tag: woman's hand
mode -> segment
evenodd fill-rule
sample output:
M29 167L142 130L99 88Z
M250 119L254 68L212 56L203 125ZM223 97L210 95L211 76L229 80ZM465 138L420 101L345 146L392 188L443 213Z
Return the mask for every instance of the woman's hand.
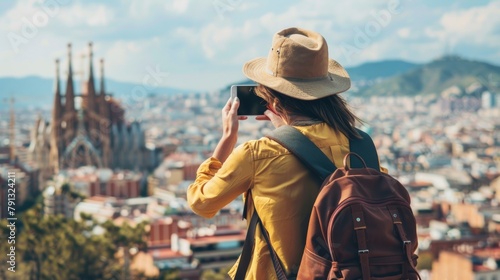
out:
M232 151L237 141L238 132L239 124L239 120L244 120L248 118L245 116L238 116L237 112L240 102L237 97L233 99L230 98L222 110L222 117L223 135L214 151L213 156L223 163L227 158Z
M224 107L223 106L222 113L223 137L233 137L237 139L237 135L239 126L239 120L243 120L248 117L242 116L237 116L237 110L240 104L240 100L236 97L233 99L229 99Z

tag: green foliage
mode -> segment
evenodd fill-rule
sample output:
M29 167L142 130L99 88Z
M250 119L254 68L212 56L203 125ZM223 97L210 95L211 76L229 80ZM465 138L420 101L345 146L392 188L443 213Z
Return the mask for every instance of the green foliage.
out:
M203 271L201 278L203 280L222 280L229 279L228 276L228 271L231 269L229 268L224 268L226 269L221 269L218 271L211 270L207 270Z
M62 184L61 188L61 192L64 193L68 193L71 189L71 185L67 182L63 184Z
M169 207L167 207L164 213L164 216L168 216L178 214L179 211L177 209Z
M133 227L127 224L118 226L111 222L99 223L87 215L82 215L82 221L76 221L59 215L43 217L41 204L25 212L22 218L23 226L22 232L16 232L16 273L5 271L5 266L0 266L0 279L59 279L63 280L80 279L123 279L126 274L131 273L130 279L147 279L142 277L134 277L138 273L128 271L117 256L119 252L129 252L129 248L145 249L147 245L146 240L145 221ZM9 233L3 219L0 234L0 239L5 240ZM7 242L0 242L0 252L7 252ZM6 254L1 254L0 261L5 264ZM103 234L94 234L96 228L102 229Z
M418 270L432 270L432 266L433 258L432 254L430 251L426 251L424 252L419 252L418 256L419 255L417 267Z
M358 66L345 68L353 81L366 80L372 80L382 78L386 78L398 75L417 67L419 65L413 63L400 60L382 60L384 61L370 62L364 63Z
M73 186L70 183L66 182L65 183L61 185L61 193L69 195L70 198L74 200L82 200L86 197L85 196L74 190Z
M27 210L28 209L32 208L35 204L40 203L43 199L43 197L40 191L36 191L32 193L20 207L16 209L18 211L15 211L19 214Z
M179 270L175 269L171 269L173 270L167 270L161 271L160 275L158 278L158 280L178 280L182 279L179 276Z

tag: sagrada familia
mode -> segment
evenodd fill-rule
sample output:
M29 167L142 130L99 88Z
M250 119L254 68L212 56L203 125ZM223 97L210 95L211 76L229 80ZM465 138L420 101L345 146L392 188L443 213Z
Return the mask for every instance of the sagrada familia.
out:
M37 163L45 177L58 173L60 169L75 168L89 165L102 168L140 170L150 170L156 167L161 153L160 149L147 147L145 141L145 134L138 122L127 123L125 119L125 111L118 101L110 94L106 93L104 78L104 61L100 59L100 69L101 75L99 91L97 90L94 77L92 43L89 43L89 66L88 79L81 81L82 85L80 93L75 92L75 85L73 77L71 44L68 44L68 64L65 93L61 92L59 73L59 60L56 60L56 73L54 91L54 99L51 123L47 122L39 117L32 132L29 150L29 157L31 161Z

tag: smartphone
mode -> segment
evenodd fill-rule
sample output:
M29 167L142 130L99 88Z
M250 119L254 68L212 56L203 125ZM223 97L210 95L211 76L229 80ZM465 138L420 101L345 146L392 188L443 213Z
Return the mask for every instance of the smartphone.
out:
M264 115L264 113L267 109L267 102L263 99L255 94L255 87L258 85L232 85L231 88L231 97L233 98L237 96L240 100L240 104L236 115L247 116Z

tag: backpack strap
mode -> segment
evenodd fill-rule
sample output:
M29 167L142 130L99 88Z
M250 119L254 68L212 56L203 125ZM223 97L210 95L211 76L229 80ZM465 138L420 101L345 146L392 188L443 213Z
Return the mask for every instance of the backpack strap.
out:
M254 206L254 211L249 224L240 259L234 279L245 279L245 278L251 258L252 253L255 243L255 236L257 224L260 228L261 232L268 247L273 264L278 280L286 280L287 278L285 271L281 262L279 258L270 241L269 235L258 215L257 211ZM251 192L249 191L247 195L247 200L245 203L245 210L248 199L250 199Z
M291 126L287 125L278 128L272 131L266 136L282 145L295 155L305 165L323 180L324 180L337 169L337 168L327 156L308 138L298 130Z
M258 223L263 236L267 244L273 264L276 273L279 280L286 280L287 278L283 265L280 260L278 256L271 243L269 235L258 215L258 214L255 208L254 211L254 216L258 217Z
M255 232L256 228L259 218L255 211L250 221L248 227L244 244L237 269L235 276L235 279L245 279L246 273L247 272L255 242Z
M284 125L274 130L266 136L271 139L272 139L285 147L304 163L308 168L314 172L323 180L327 178L336 168L329 158L306 136L294 127L288 125ZM355 153L362 157L368 167L375 169L379 172L380 168L379 161L375 146L370 136L366 133L358 129L356 129L362 138L350 139L349 141L350 151ZM351 168L362 168L363 166L362 162L355 157L351 157Z
M369 135L365 132L361 130L356 128L357 131L361 138L350 139L349 142L350 147L350 151L355 153L362 157L368 167L372 168L380 172L380 167L379 160L375 145L374 145L373 141ZM356 157L351 157L351 167L355 168L359 168L364 167L360 160Z

